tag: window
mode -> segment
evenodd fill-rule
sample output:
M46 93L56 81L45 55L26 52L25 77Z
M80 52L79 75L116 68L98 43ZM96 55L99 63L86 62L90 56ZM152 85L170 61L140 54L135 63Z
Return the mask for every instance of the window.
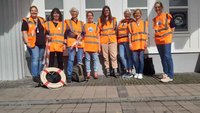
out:
M175 31L188 31L188 0L169 0L169 4L170 8L169 7L170 13L173 17L173 18L175 25Z
M128 7L147 7L147 0L128 0Z
M142 11L142 19L146 20L147 18L147 8L148 10L147 4L147 0L127 0L127 5L129 10L130 9L133 14L133 11L136 9L141 9Z
M92 11L94 14L94 22L97 22L99 17L100 17L102 10L102 6L103 8L105 4L105 0L86 0L86 14L88 10L89 11Z
M57 8L60 9L60 10L63 16L64 13L62 12L64 11L63 8L63 0L45 0L45 16L47 21L51 20L50 19L50 14L53 8Z

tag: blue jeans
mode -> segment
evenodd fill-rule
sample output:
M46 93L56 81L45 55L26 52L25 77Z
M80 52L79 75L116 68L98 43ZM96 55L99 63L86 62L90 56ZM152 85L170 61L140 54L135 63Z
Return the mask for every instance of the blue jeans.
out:
M162 45L156 45L160 56L163 68L164 73L167 74L172 80L174 77L173 62L171 52L171 44L166 44Z
M98 60L99 62L98 57L98 53L94 52L85 52L86 58L85 62L86 60L86 70L87 72L91 72L90 63L90 62L92 56L93 63L93 67L95 72L97 72L98 68Z
M133 56L134 65L136 70L136 73L139 74L143 74L144 64L144 50L137 50L139 51L134 51L132 52Z
M67 67L66 72L67 70L68 79L71 79L72 77L73 66L74 62L75 54L77 54L76 58L77 58L77 63L80 64L84 64L82 63L83 53L83 49L81 48L78 49L77 53L76 53L75 49L71 49L69 46L68 51L68 58Z
M125 70L130 69L134 68L133 67L133 62L131 58L132 58L131 51L129 48L129 43L127 42L123 42L125 43L120 43L119 46L119 54L123 65L125 69Z
M33 77L35 77L39 76L41 71L42 71L43 67L42 61L44 56L44 53L45 49L44 48L40 48L37 46L33 47L35 48L31 48L27 47L28 50L31 57L31 73Z

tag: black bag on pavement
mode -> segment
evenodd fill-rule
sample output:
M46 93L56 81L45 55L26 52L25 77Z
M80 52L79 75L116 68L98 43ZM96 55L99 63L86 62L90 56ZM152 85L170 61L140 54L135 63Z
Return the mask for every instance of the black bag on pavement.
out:
M150 75L151 76L155 74L154 64L153 63L153 59L152 58L147 56L147 57L144 58L144 67L143 74L146 75Z
M81 82L85 81L85 76L84 65L83 65L78 64L73 67L72 77L72 81Z

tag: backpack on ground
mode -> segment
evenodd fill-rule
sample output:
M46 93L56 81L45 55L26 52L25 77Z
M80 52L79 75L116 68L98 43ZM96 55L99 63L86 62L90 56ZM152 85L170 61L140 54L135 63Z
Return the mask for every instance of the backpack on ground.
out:
M85 70L84 65L83 65L78 64L73 67L72 77L72 81L81 82L85 81Z

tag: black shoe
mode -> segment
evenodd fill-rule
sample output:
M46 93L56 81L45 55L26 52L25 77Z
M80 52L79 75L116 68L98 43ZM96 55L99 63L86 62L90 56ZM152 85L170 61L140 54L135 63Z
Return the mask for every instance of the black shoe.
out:
M106 69L106 77L109 77L110 75L110 70L108 69Z
M114 69L114 74L113 75L114 77L118 77L120 75L117 70L117 68Z
M71 79L67 79L67 83L71 83L73 81Z
M42 84L44 83L39 82L37 86L35 86L35 88L39 87L43 87L48 88L44 85Z
M33 81L37 83L41 83L40 77L38 76L34 77L33 76Z
M129 72L125 72L121 75L124 76L128 76L129 74Z

